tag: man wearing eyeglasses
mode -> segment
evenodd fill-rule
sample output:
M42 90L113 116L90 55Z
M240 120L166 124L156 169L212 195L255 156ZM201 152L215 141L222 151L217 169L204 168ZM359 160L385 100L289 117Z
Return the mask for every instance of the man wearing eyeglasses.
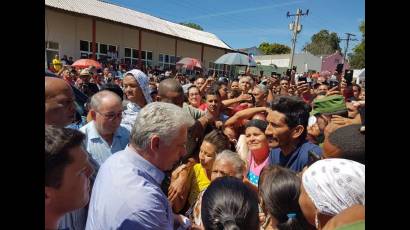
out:
M120 97L116 94L107 90L103 90L93 95L90 102L90 113L93 120L79 130L86 134L85 147L91 155L100 165L110 156L116 152L124 149L128 143L130 134L128 130L120 126L122 115L122 103Z

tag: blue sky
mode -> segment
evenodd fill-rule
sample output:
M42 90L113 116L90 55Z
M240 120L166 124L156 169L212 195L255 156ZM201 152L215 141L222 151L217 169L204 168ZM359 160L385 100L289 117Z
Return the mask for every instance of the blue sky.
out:
M351 41L349 45L349 51L360 42L361 36L359 29L360 22L365 19L365 0L258 0L254 1L236 0L204 0L200 1L194 0L104 0L111 3L155 16L173 22L193 22L202 26L204 30L215 34L233 48L244 48L257 46L262 42L274 42L291 46L291 32L288 27L289 23L294 20L294 17L287 18L285 13L295 14L298 7L304 12L309 8L309 15L301 17L302 30L298 35L296 47L296 52L300 52L305 43L309 42L312 35L323 29L335 32L342 38L346 38L345 32L353 33L359 41ZM342 41L339 46L344 50L346 42Z

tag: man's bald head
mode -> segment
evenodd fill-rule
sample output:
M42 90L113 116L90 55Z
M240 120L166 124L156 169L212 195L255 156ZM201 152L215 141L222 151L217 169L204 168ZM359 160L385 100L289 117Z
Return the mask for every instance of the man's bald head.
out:
M184 99L183 89L182 86L178 80L169 78L164 80L159 83L158 90L157 101L172 103L181 107L182 107Z
M173 79L169 78L164 80L159 83L158 92L159 95L163 96L168 92L172 92L183 93L183 89L180 83L180 82L175 79Z
M72 92L72 90L70 86L67 82L62 79L54 77L45 77L45 94L46 102L48 98L51 98L59 94L61 94L61 92L68 91Z
M52 125L62 128L73 122L75 117L74 96L70 85L63 80L58 78L52 77L45 77L45 124Z

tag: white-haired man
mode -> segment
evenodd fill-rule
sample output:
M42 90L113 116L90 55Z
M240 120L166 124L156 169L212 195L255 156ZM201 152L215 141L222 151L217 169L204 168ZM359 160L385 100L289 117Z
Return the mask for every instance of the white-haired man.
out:
M252 91L252 95L254 96L255 100L255 106L258 107L268 107L268 104L267 99L269 94L269 90L268 89L265 85L261 84L259 84L254 87Z
M117 152L124 149L128 143L130 134L128 130L124 127L120 126L122 115L122 102L120 97L116 94L107 90L103 90L93 95L90 101L90 113L93 120L79 130L86 134L85 147L95 161L96 161L101 165L108 157Z
M138 114L131 133L130 144L122 151L118 152L105 161L98 173L94 186L91 197L86 229L174 229L174 215L166 195L161 191L161 183L165 176L164 171L170 170L186 152L185 147L187 139L187 129L194 124L194 120L179 107L170 103L154 102L145 106Z
M242 92L242 94L248 94L252 87L253 83L253 81L251 77L249 76L243 76L239 78L239 88Z

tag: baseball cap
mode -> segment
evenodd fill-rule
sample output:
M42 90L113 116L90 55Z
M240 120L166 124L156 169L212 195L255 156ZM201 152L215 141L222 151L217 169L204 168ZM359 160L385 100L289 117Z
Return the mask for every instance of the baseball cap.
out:
M319 114L328 115L347 111L347 109L344 97L341 95L330 95L332 96L327 96L319 99L315 99L312 103L312 108L313 108L309 115L313 116Z

